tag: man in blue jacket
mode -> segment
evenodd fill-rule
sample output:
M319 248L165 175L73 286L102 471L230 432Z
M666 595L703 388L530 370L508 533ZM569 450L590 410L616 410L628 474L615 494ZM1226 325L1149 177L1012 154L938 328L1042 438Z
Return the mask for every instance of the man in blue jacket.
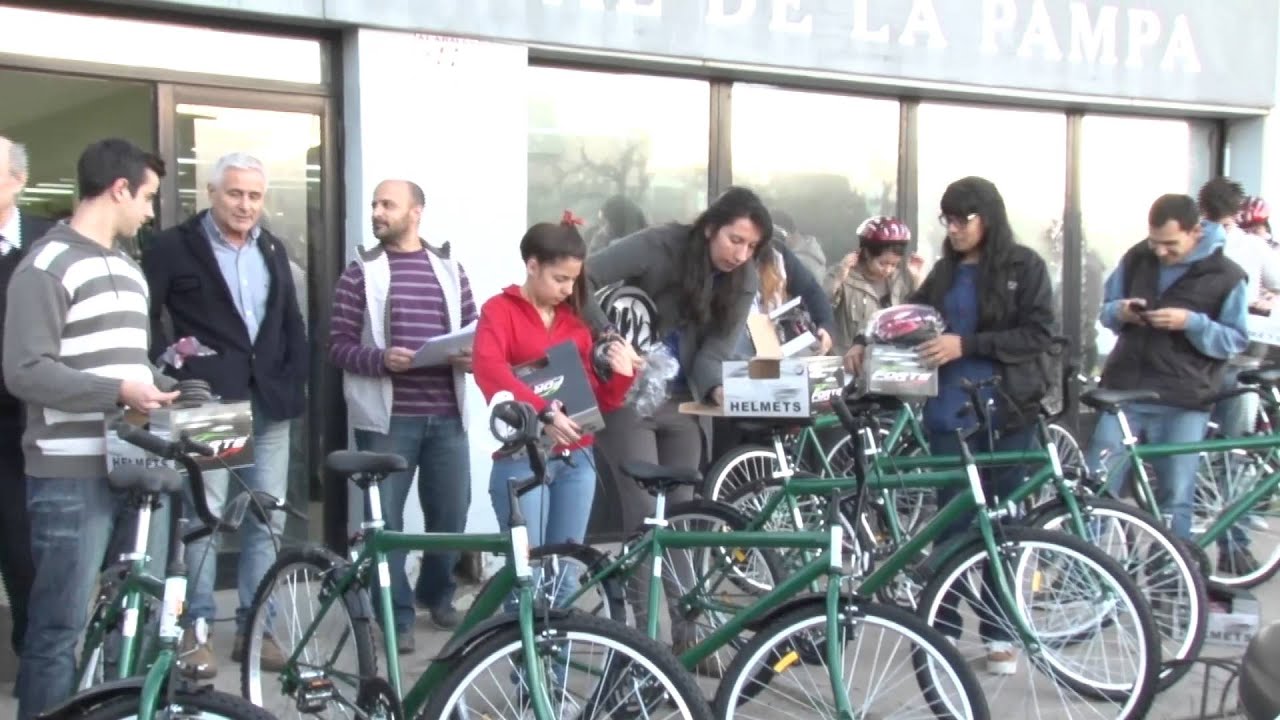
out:
M1121 390L1150 390L1159 393L1159 401L1127 404L1124 408L1131 430L1152 443L1182 443L1203 439L1213 400L1220 387L1227 358L1246 349L1246 273L1223 253L1225 235L1220 224L1201 224L1197 203L1191 196L1171 194L1159 197L1149 211L1149 238L1130 248L1106 282L1099 321L1118 335L1117 345L1107 359L1101 379L1102 388ZM1181 538L1189 538L1198 454L1186 454L1153 460L1160 511L1172 516L1172 531ZM1115 414L1101 414L1088 448L1087 461L1096 472L1107 465L1110 488L1116 490L1125 474L1120 463L1104 459L1122 451L1123 435Z
M239 473L248 486L283 499L287 494L291 420L301 414L307 405L304 385L309 365L309 352L290 261L284 243L262 225L268 174L258 158L235 152L217 161L208 185L210 208L159 234L141 261L151 291L152 358L158 358L173 339L192 335L217 354L191 358L173 374L181 380L191 378L207 380L213 393L228 401L252 401L255 467ZM180 669L188 676L207 680L218 672L209 641L210 624L216 616L213 593L220 534L216 534L188 545L187 562L192 579L188 591L187 629L181 646ZM259 583L276 559L273 535L284 532L284 515L274 512L269 528L250 513L241 527L236 630L232 659L240 662L244 656L246 616ZM204 473L209 506L216 515L240 484L231 485L227 470ZM276 642L270 637L263 644L261 660L264 669L280 669L284 659ZM164 315L171 321L172 335L165 332Z

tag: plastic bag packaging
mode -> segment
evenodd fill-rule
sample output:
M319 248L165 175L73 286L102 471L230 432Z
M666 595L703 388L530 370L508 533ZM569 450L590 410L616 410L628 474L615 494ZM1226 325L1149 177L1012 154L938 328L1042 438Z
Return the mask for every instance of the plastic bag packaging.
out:
M181 370L187 359L193 357L203 357L217 355L216 351L206 346L193 336L188 336L180 339L166 349L160 358L162 363Z
M669 397L669 384L679 373L679 362L665 343L654 343L644 353L645 364L626 395L626 404L632 406L641 417L652 417L658 409Z
M940 313L931 306L915 304L895 305L878 311L872 317L864 332L868 342L872 344L890 345L902 347L911 347L938 337L945 331L945 323Z

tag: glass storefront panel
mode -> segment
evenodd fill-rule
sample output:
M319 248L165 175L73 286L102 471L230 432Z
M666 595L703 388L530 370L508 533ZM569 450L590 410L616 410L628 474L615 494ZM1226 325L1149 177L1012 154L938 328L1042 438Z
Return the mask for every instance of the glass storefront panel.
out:
M1194 195L1211 174L1215 140L1214 123L1098 115L1086 115L1081 122L1081 203L1084 244L1083 251L1082 336L1083 366L1090 373L1099 373L1103 362L1115 343L1115 335L1098 324L1098 314L1103 295L1103 283L1126 251L1148 235L1147 217L1150 205L1164 193L1185 193Z
M0 102L0 134L26 146L30 161L28 184L18 203L24 212L54 219L69 217L73 207L77 158L87 145L104 137L121 137L147 148L155 146L153 85L141 82L99 79L0 69L0 98L19 101Z
M949 184L965 176L982 176L994 183L1003 196L1012 229L1019 242L1038 251L1048 265L1055 292L1055 305L1061 313L1061 285L1063 253L1062 224L1066 185L1067 121L1064 113L1040 111L1005 109L924 102L918 109L918 225L919 251L930 262L941 254L946 232L938 221L940 198Z
M790 90L738 83L732 88L732 163L734 184L748 186L759 192L771 210L789 215L798 233L816 237L822 247L827 267L835 264L856 247L856 227L868 217L896 212L900 109L898 101Z
M707 200L710 108L710 88L704 81L538 67L528 68L528 222L555 221L569 208L589 222L583 233L594 249L639 226L675 221L688 222L704 208ZM615 224L623 226L615 228L604 220L607 202Z
M247 152L263 162L269 182L261 224L285 244L292 265L299 304L306 318L308 305L307 266L309 247L321 239L323 196L321 184L322 127L320 114L179 102L175 108L179 218L184 219L209 207L207 184L217 159L231 152ZM311 499L311 485L309 481L307 428L311 420L305 413L292 424L288 501L296 507L307 507ZM289 534L304 536L306 529L290 518ZM314 346L316 341L313 327L307 333Z

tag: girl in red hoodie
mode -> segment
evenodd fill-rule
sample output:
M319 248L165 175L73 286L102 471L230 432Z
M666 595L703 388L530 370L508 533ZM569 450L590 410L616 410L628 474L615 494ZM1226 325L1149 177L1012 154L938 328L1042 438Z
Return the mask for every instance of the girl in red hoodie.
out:
M634 379L638 359L625 343L612 343L607 354L613 377L606 382L596 375L591 357L593 338L580 313L588 297L582 277L586 246L576 226L580 222L567 211L561 224L537 223L526 232L519 245L528 275L523 285L511 285L483 305L477 324L473 350L473 371L476 382L488 402L499 392L508 391L519 401L532 405L544 423L544 431L559 450L570 450L569 463L553 462L548 467L548 485L524 495L520 507L528 522L530 545L584 541L597 481L590 448L592 440L565 413L551 406L514 375L513 367L543 359L548 349L566 341L575 342L602 414L618 409ZM530 476L527 457L494 457L490 488L491 499L502 531L506 531L510 511L508 488L511 480ZM567 571L557 584L557 600L564 600L577 590L576 573Z

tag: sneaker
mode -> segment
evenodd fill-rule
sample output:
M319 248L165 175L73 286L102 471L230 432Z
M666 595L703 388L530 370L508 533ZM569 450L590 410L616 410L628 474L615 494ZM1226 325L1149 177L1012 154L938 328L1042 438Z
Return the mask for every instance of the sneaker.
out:
M401 655L406 655L414 653L416 649L416 640L414 632L411 628L396 631L397 639L397 652Z
M451 605L447 605L442 607L430 610L429 614L432 622L438 628L442 630L454 630L460 625L460 615L456 608Z
M179 671L184 677L197 680L208 680L216 677L218 671L217 660L210 643L210 631L207 621L203 619L197 619L192 626L186 628L181 639L177 663Z
M267 636L262 644L260 659L260 670L275 673L285 671L287 657L272 636ZM234 642L231 658L234 662L243 663L245 659L247 643L246 637L242 635L237 635Z
M1217 568L1220 573L1242 576L1256 572L1260 567L1258 562L1248 548L1237 546L1230 549L1222 549L1219 554Z
M1008 642L992 642L987 645L986 669L988 673L994 675L1013 675L1016 671L1018 656L1012 644Z

